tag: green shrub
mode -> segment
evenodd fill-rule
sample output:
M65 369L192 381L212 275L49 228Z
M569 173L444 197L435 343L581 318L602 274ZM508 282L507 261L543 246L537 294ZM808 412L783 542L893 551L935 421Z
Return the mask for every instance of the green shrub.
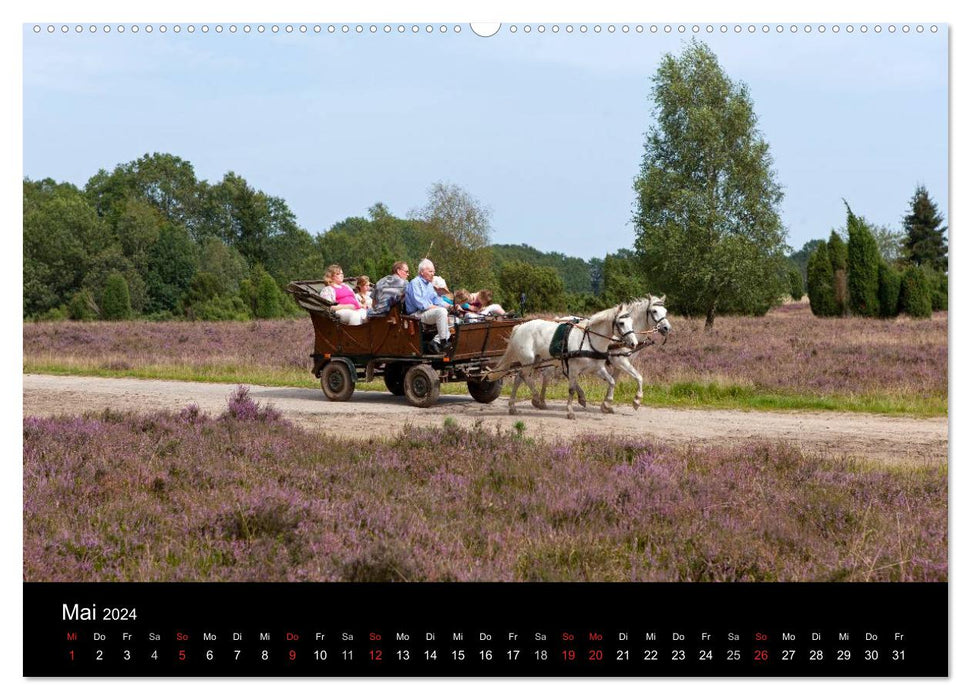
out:
M880 316L886 318L896 316L899 308L899 299L901 283L901 276L895 268L882 261L878 270L878 292Z
M33 320L40 321L61 321L70 319L68 308L65 304L49 309L35 316Z
M217 296L205 301L195 303L191 308L188 314L191 319L203 321L226 321L230 320L241 321L251 320L251 315L247 306L238 296L229 297Z
M830 261L835 273L836 270L846 269L848 264L848 250L847 245L836 231L833 230L827 244L829 252Z
M801 299L804 293L803 280L800 270L794 265L787 270L787 277L789 293L793 300L797 301Z
M820 244L810 256L807 265L808 291L811 309L815 316L837 316L837 305L834 292L834 278L833 269L830 262L828 247Z
M113 272L107 278L102 296L101 305L102 317L107 320L123 320L131 318L132 312L127 280L121 273Z
M282 292L274 279L265 271L261 271L256 288L256 296L254 314L257 318L269 319L282 316Z
M73 320L87 321L96 319L100 314L100 310L95 302L93 294L88 289L84 288L74 293L71 298L67 307L69 317Z
M948 308L948 273L931 270L923 268L929 280L930 288L932 311L946 311Z
M931 292L930 286L927 276L922 268L914 266L908 266L904 272L900 292L900 307L903 312L915 318L928 318L932 315Z
M880 311L878 295L878 271L881 259L876 241L865 222L848 210L848 228L849 234L847 270L850 312L856 315L868 317L878 316Z

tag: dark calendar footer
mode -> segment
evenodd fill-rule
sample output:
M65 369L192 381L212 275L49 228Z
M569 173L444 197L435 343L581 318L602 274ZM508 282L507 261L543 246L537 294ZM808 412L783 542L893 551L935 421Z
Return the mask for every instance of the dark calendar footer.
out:
M947 584L479 584L108 583L104 584L25 583L24 588L24 675L29 676L618 676L647 677L742 676L946 676L948 672Z

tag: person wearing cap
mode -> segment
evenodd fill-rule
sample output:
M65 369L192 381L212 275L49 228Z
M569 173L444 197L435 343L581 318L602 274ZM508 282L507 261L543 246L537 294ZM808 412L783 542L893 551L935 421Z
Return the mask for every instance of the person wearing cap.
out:
M432 285L436 293L445 301L447 305L451 306L454 302L452 298L452 294L449 290L445 281L442 277L436 275L432 279Z
M440 354L446 351L450 340L450 335L447 310L449 306L435 290L433 283L435 272L434 264L427 258L421 261L418 266L418 275L408 283L405 293L405 312L409 314L419 314L422 322L427 325L436 327L437 332L432 341L430 349L433 354Z

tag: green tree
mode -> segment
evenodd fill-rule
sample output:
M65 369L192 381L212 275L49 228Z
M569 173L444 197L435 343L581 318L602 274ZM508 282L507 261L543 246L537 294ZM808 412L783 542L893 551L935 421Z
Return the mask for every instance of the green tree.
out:
M553 267L563 279L565 291L569 294L583 294L593 292L593 271L591 265L594 261L589 262L577 257L568 256L556 251L544 252L525 244L493 244L490 248L492 252L492 262L494 274L498 277L499 271L503 265L513 262L526 262L533 265ZM603 260L597 261L602 266Z
M605 256L602 270L603 278L603 291L601 295L602 305L606 307L613 306L623 301L644 296L649 292L648 283L643 271L643 263L633 251L626 249L620 249L616 253Z
M896 316L898 312L901 281L900 273L885 261L881 261L878 270L878 289L879 311L881 317L886 318Z
M151 312L167 311L174 312L179 311L179 302L188 287L198 268L198 248L183 229L167 224L161 230L158 240L153 244L148 253L149 271L146 281L148 286L146 311Z
M23 251L23 311L25 315L34 315L55 307L66 304L73 294L79 290L95 256L108 245L109 237L102 222L80 192L74 187L38 187L26 180L24 186Z
M943 226L943 219L925 187L922 185L917 187L916 191L910 202L910 211L903 219L905 238L904 247L906 259L916 265L929 267L935 270L946 271L948 266L948 251L947 240L944 234L947 230L947 226Z
M266 246L266 269L281 286L295 280L315 279L320 276L326 265L314 240L307 231L298 227L293 227L268 239Z
M807 287L811 309L814 315L824 317L839 315L839 307L836 300L834 285L834 273L829 257L829 247L825 245L820 245L809 255L807 271L808 278Z
M392 215L382 203L378 202L367 210L370 218L350 217L336 224L325 233L317 236L316 241L323 267L318 269L311 277L319 277L328 264L340 264L348 276L368 275L373 281L390 274L392 264L399 260L408 261L415 270L419 261L428 253L433 234L422 222L398 218ZM453 288L458 288L451 278L447 278ZM444 274L446 269L439 264Z
M875 240L865 222L854 214L847 204L847 225L849 240L847 245L848 259L847 265L850 311L856 315L874 317L879 316L880 308L878 294L878 271L881 260Z
M891 229L890 227L868 223L869 228L876 242L881 258L889 263L894 264L901 260L904 256L904 245L906 237L903 231Z
M830 261L834 271L847 268L848 262L848 250L847 245L839 234L833 229L828 240Z
M431 234L433 245L430 257L435 263L437 272L444 277L452 289L463 287L471 289L491 284L491 251L489 247L491 226L489 210L461 188L451 184L436 182L429 187L427 203L411 215L423 222Z
M207 237L200 245L198 272L213 274L219 281L224 294L234 295L239 291L240 283L249 275L249 269L247 263L240 253L216 237Z
M195 235L199 222L200 184L197 180L191 163L171 154L163 153L146 154L135 161L119 165L110 173L102 169L89 180L85 187L85 194L100 216L104 218L113 231L129 200L133 198L151 207L166 221L178 226Z
M113 244L93 256L82 280L82 286L90 290L98 300L103 296L109 277L116 273L122 275L126 280L132 312L139 313L143 311L148 300L146 283L129 258L125 257L117 243Z
M833 269L833 279L832 283L836 315L846 315L849 311L848 253L848 247L839 234L833 230L827 243L829 255L829 259Z
M915 318L929 318L932 314L931 292L929 283L923 268L915 266L908 266L904 272L900 290L900 307L902 311Z
M96 302L94 296L90 290L83 288L72 296L68 304L68 315L72 320L87 321L95 319L100 315L101 311Z
M184 315L193 320L217 321L224 320L247 320L252 316L245 302L231 290L227 279L212 272L200 270L193 278L181 301L181 305Z
M281 289L267 271L258 265L254 270L249 281L253 314L256 318L267 319L283 316L283 302Z
M206 188L201 196L202 221L196 235L199 240L207 236L216 236L239 251L250 264L258 263L266 266L269 254L268 243L272 237L297 229L295 217L284 200L266 194L251 187L244 178L230 171L216 185Z
M102 296L101 303L102 317L107 320L123 320L131 318L132 312L127 281L121 273L115 272L108 276Z
M635 182L636 197L634 221L638 231L635 246L647 262L647 275L662 293L666 293L672 307L690 315L704 314L706 330L712 327L718 306L742 309L766 308L784 294L785 234L778 210L783 194L775 179L769 146L757 129L757 120L747 86L728 79L712 51L704 44L693 40L678 57L666 54L652 80L656 122L647 135L641 170Z
M797 266L803 278L804 284L806 283L807 277L808 260L811 253L821 244L826 244L826 241L822 239L812 239L803 245L800 250L790 255L788 259Z
M800 301L804 293L803 277L798 267L793 262L788 269L787 274L788 287L791 298L795 301Z
M566 303L563 283L556 270L550 267L536 266L527 263L518 262L508 264L501 269L499 276L499 293L497 298L507 311L519 311L521 294L526 294L525 309L527 313L536 313L544 311L561 311L565 309Z
M924 269L928 280L931 298L932 311L946 311L948 308L948 274L945 272Z
M604 259L598 258L591 258L587 263L589 268L590 290L594 295L598 296L602 293L603 287L603 275Z

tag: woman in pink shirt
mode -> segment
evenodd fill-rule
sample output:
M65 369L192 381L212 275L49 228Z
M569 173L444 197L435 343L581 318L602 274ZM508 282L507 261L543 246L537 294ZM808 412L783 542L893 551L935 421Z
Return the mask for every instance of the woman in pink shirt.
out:
M330 308L342 322L351 325L361 325L366 319L366 309L358 301L352 288L343 282L343 272L341 267L335 264L328 267L324 275L324 281L328 284L319 292L323 298L335 304Z

